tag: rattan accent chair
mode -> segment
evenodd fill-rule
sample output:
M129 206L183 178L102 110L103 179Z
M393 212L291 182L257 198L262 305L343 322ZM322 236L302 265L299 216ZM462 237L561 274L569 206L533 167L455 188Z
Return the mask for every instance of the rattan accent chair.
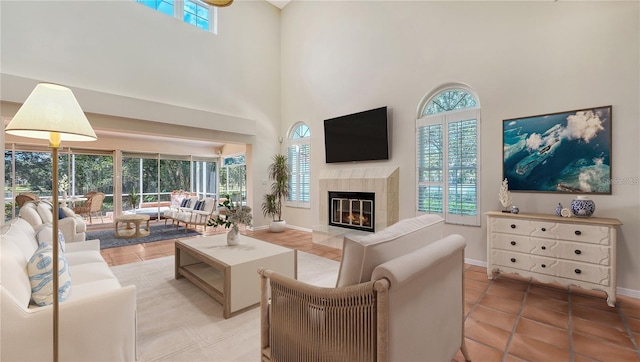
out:
M387 328L385 312L388 308L388 281L384 279L341 288L324 288L302 283L271 271L262 269L260 273L262 277L261 330L261 339L262 361L385 361L389 360L386 352ZM270 290L270 294L264 292Z
M35 201L39 201L39 196L36 195L32 193L21 193L15 197L16 203L19 208L21 208L26 202Z
M102 206L104 199L106 195L101 192L90 192L84 196L88 195L88 199L84 203L82 206L75 207L73 211L77 214L88 217L91 225L92 223L92 217L100 217L102 223L103 223Z
M260 269L261 283L261 360L287 362L328 361L450 361L459 349L468 362L470 358L464 343L464 292L463 283L465 239L458 235L451 235L379 264L367 278L371 280L337 288L319 287L295 280L266 269ZM410 232L391 241L402 244L409 238L417 238L417 232ZM350 256L343 253L342 264Z

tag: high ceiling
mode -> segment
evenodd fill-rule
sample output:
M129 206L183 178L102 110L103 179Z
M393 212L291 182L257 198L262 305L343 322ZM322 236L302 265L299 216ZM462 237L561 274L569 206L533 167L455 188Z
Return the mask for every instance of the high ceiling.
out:
M282 9L292 0L265 0L277 7L281 9Z

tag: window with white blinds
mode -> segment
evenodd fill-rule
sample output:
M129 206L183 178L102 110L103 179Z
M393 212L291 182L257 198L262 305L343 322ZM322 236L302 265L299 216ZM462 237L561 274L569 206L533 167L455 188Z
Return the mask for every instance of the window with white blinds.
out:
M287 141L287 160L291 172L291 176L289 182L289 196L286 201L286 205L292 207L310 208L310 129L303 123L299 123L293 126Z
M462 90L443 90L427 101L422 109L422 117L418 119L416 124L417 146L417 213L433 213L442 215L447 223L480 226L479 185L479 134L480 112L477 101L471 94Z

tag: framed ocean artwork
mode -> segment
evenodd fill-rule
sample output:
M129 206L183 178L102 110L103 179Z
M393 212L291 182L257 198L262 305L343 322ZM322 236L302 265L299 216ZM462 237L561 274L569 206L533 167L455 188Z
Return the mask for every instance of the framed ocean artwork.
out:
M611 138L612 114L612 105L593 108L503 120L503 179L507 178L509 190L513 192L577 193L584 194L611 194L611 170L612 148Z

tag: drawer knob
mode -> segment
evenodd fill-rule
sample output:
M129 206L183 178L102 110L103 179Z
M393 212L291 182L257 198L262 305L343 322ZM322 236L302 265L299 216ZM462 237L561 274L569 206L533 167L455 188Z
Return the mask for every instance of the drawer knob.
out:
M544 232L546 231L546 228L545 229L544 227L540 229Z
M581 274L581 270L579 269L575 269L575 273L577 274Z
M542 268L546 268L546 264L542 264L541 266Z
M515 241L511 241L510 244L514 246L516 245L516 242Z
M515 224L511 224L510 226L513 230L514 228L515 230L516 226Z
M577 234L578 236L581 235L581 231L580 230L577 230L574 232L576 236Z
M542 250L546 250L546 246L542 246L541 248Z
M511 258L510 261L514 263L516 262L516 259L515 258Z
M581 250L577 249L579 250L575 250L575 254L580 255L581 254Z

